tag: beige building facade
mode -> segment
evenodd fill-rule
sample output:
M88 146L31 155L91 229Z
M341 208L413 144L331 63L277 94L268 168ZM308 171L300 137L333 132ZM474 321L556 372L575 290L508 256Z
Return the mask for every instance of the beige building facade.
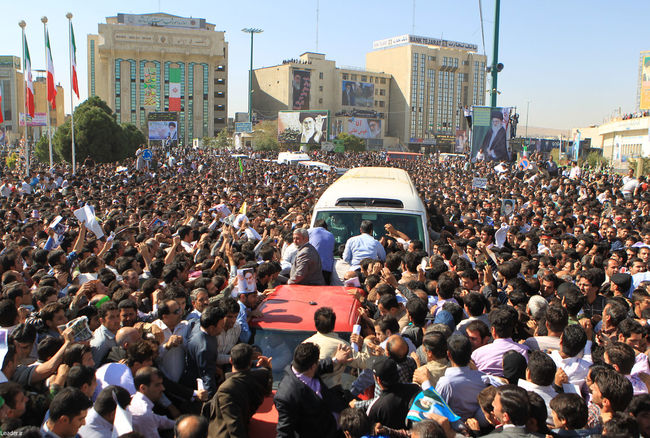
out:
M459 131L467 131L468 127L464 118L463 107L473 105L480 106L486 104L486 57L477 53L478 47L473 44L450 41L411 35L403 35L373 42L373 51L366 54L366 68L373 71L381 71L392 76L390 91L387 135L397 137L412 150L424 150L423 146L436 145L442 150L452 145Z
M371 71L348 67L337 67L335 61L326 59L325 54L306 52L296 59L285 60L282 64L256 69L253 73L253 87L252 110L258 119L276 119L279 111L330 111L329 138L333 138L342 133L349 133L365 139L369 148L382 148L388 124L388 112L391 75L378 71Z
M147 115L151 112L171 111L178 110L178 143L190 144L193 138L213 137L227 127L227 98L228 46L223 31L215 31L215 25L198 18L187 18L161 13L151 14L119 14L98 25L98 35L88 35L88 96L100 96L116 113L118 122L135 124L147 134ZM178 81L180 91L173 85Z

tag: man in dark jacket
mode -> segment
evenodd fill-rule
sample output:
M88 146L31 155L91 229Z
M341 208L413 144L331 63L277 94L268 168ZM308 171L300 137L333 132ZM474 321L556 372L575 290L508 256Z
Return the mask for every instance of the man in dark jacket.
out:
M318 376L322 373L331 373L333 369L333 364L349 362L351 356L349 347L339 346L334 359L328 358L319 361L319 347L312 343L307 342L298 345L294 352L292 365L286 369L286 373L280 384L274 399L274 403L278 412L277 438L291 437L337 437L339 433L335 416L347 407L344 399L327 387Z
M209 432L208 436L219 438L244 438L249 436L248 429L250 420L264 400L264 397L270 395L272 387L271 359L261 355L256 362L256 368L252 369L253 347L248 344L240 343L233 347L230 354L230 361L233 367L234 371L218 389L216 396L212 399Z
M195 326L187 345L186 360L186 365L182 380L185 385L190 387L194 387L197 378L201 378L205 389L211 398L216 393L218 385L217 370L217 341L216 336L222 332L225 322L225 311L219 307L210 307L205 309L200 319L200 325Z
M298 249L293 263L291 268L290 275L289 284L313 285L325 285L325 281L323 276L322 269L321 259L315 247L309 243L309 231L303 228L297 228L293 233L293 242Z

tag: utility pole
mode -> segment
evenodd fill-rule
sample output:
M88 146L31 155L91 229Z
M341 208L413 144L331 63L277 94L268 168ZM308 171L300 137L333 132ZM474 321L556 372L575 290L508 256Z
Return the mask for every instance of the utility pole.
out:
M260 33L264 31L262 29L254 28L245 28L241 30L246 33L250 33L251 38L250 51L250 68L249 73L248 96L248 111L249 121L252 125L252 87L253 65L253 38L255 33Z
M491 107L497 107L497 85L498 63L499 30L500 10L500 0L496 0L495 9L495 22L494 33L493 56L491 68L492 84Z

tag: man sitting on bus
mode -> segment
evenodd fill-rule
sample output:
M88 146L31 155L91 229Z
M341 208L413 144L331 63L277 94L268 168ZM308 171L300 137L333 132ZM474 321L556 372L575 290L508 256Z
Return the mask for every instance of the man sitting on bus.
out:
M379 241L372 236L373 230L373 225L371 221L367 220L362 220L360 228L360 234L349 239L346 244L343 254L343 260L350 264L350 270L358 270L360 267L360 262L365 258L370 258L376 260L384 261L386 257L385 250Z

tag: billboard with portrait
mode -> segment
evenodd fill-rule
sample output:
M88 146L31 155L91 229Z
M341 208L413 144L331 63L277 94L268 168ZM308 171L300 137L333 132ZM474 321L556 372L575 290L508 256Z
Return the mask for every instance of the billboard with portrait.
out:
M471 153L472 161L511 161L512 154L511 153L507 134L509 127L509 118L511 107L481 107L473 106L472 135L472 146Z
M456 153L463 153L465 152L465 148L467 144L467 138L466 131L464 130L456 130L455 144L454 151Z
M640 96L640 110L646 110L650 109L650 55L643 56L642 65L642 78Z
M342 83L342 106L371 107L374 105L374 84L361 82L349 81L344 80Z
M172 147L178 144L178 112L152 112L147 115L148 125L148 139L152 141L161 141L163 145Z
M346 128L346 132L351 135L366 139L375 138L381 138L382 134L381 119L371 119L350 117L352 118L347 118Z
M297 110L309 110L309 105L311 84L310 77L310 71L298 70L293 70L292 75L292 109Z
M325 110L316 110L312 111L282 111L278 113L278 137L281 142L291 143L312 144L320 144L328 139L329 125L329 111Z

